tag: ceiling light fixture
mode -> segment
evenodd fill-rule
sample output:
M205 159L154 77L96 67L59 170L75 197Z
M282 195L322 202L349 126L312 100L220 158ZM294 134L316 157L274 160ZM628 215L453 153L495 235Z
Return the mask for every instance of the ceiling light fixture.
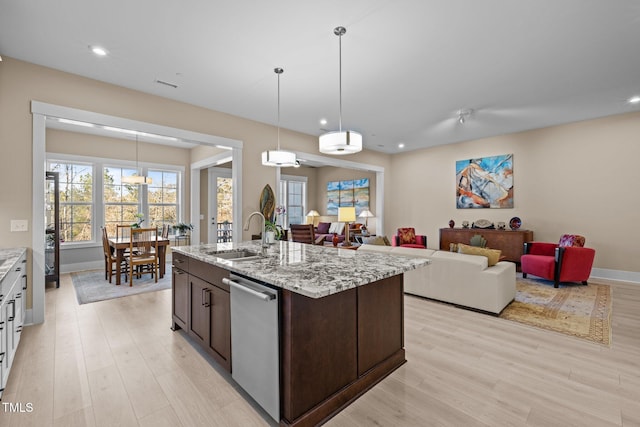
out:
M138 136L136 133L136 175L127 176L122 178L122 182L128 184L139 184L146 185L152 183L152 179L143 175L137 175L139 171L138 162Z
M339 37L339 94L340 98L339 109L339 130L323 134L319 138L319 151L324 154L343 155L355 153L362 150L362 135L357 132L349 130L343 131L342 128L342 71L341 38L346 32L345 27L336 27L333 33Z
M627 100L628 103L637 104L635 103L640 103L640 96L633 96Z
M262 152L262 165L266 166L281 167L295 167L296 163L296 154L292 152L284 150L280 150L280 75L285 71L281 68L275 68L274 71L277 75L278 85L278 114L277 119L278 123L277 144L277 150L270 150Z
M89 49L96 55L102 57L107 55L109 53L108 52L105 48L98 46L89 46Z
M403 143L399 143L398 146L398 148L403 149L405 146L405 144Z
M458 111L458 121L460 124L464 124L466 120L470 117L473 111L472 109L464 109Z

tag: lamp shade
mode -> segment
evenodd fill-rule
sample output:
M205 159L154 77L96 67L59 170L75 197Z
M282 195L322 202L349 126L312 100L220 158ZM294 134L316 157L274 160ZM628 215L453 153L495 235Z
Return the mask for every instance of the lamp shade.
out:
M372 212L368 210L363 210L359 216L361 218L369 218L374 217L374 216Z
M324 134L319 137L319 151L325 154L340 155L352 154L362 150L362 136L360 133L353 131L336 131L330 132Z
M292 152L283 150L270 150L262 152L262 165L268 166L289 167L294 167L296 164L296 154Z
M315 210L310 210L307 214L306 216L315 217L317 217L321 215Z
M356 220L355 207L339 207L338 214L338 221L341 222L353 222Z

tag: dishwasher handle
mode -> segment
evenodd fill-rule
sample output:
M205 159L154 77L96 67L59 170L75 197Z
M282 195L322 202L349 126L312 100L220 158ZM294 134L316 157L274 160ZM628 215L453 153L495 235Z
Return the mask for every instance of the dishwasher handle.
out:
M269 301L275 299L276 295L264 292L260 292L243 285L227 278L222 279L223 284L229 285L229 286L247 293L265 301Z

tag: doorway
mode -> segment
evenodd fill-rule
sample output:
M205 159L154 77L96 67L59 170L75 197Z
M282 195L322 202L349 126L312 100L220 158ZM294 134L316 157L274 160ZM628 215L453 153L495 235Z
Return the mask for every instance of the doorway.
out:
M227 168L219 168L213 167L208 169L208 228L208 243L224 243L233 241L233 237L234 229L240 232L240 225L233 222L233 182L231 169Z

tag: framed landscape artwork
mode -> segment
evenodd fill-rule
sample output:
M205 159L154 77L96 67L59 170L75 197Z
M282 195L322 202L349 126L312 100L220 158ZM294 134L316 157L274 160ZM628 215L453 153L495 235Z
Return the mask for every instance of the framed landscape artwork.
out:
M327 183L327 215L338 215L338 207L348 207L355 206L356 210L356 216L360 214L363 210L369 209L369 178L340 181L332 181Z
M456 161L456 208L513 208L513 154L495 156Z

